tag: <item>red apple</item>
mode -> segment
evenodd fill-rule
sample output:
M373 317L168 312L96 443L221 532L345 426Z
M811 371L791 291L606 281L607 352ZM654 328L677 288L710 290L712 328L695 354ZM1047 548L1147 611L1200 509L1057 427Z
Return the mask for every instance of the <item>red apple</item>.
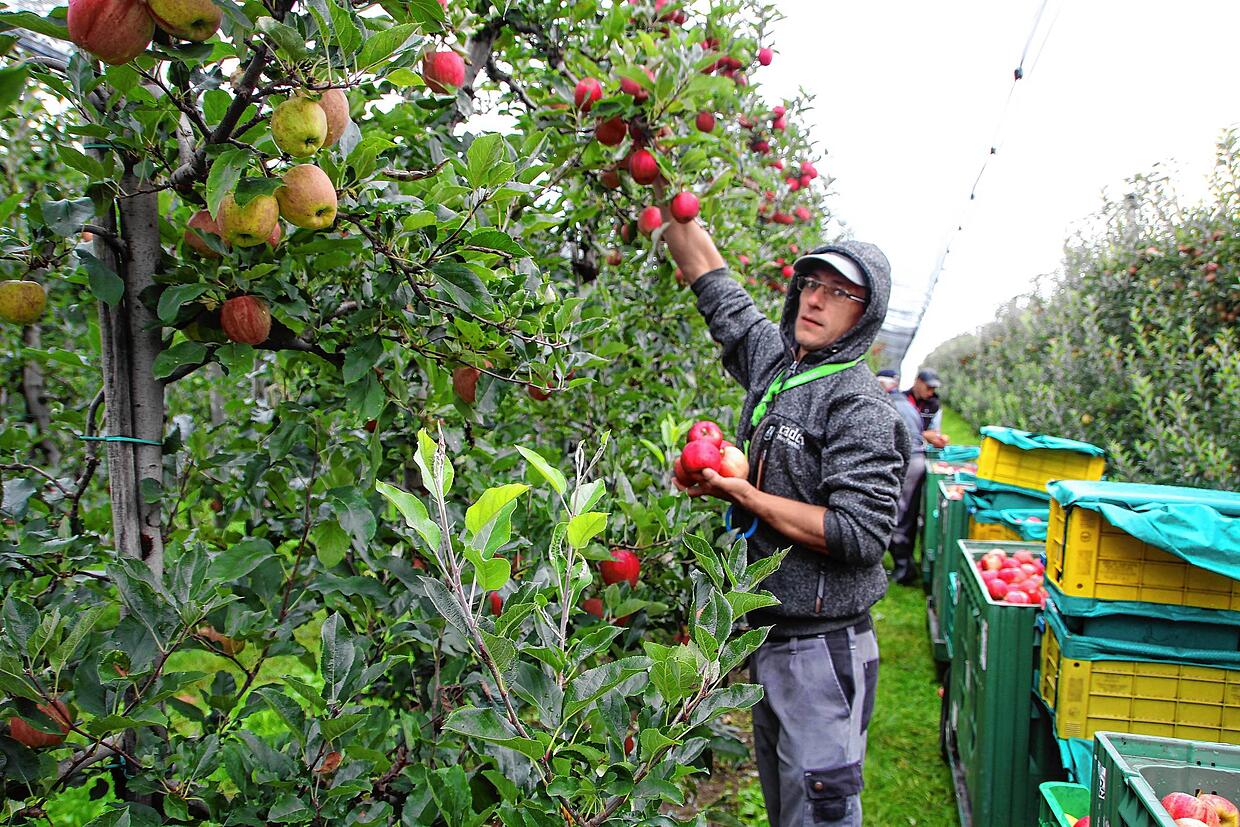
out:
M781 275L786 279L791 279L794 274L794 268L790 265L786 265L781 268Z
M1074 822L1073 827L1090 827L1090 816L1085 816L1078 819Z
M1037 567L1031 563L1020 563L1019 569L1025 573L1026 578L1037 574Z
M777 118L782 117L786 114L786 108L781 105L777 105L773 107L771 113L773 118Z
M613 190L620 188L622 184L619 173L614 169L607 169L600 176L600 182L604 188Z
M498 616L502 613L503 607L503 599L498 592L492 591L489 595L489 602L492 615Z
M804 222L810 221L812 217L812 213L806 206L798 206L794 211L796 218Z
M636 587L640 572L640 560L634 552L628 549L620 548L611 549L612 560L602 562L599 567L604 583L609 585L626 581L632 586Z
M602 98L602 87L598 80L588 77L582 79L576 84L574 92L574 103L576 107L584 112L588 112L596 101Z
M758 52L757 58L759 63L763 66L769 66L773 60L773 50L764 46Z
M600 143L606 146L617 146L622 143L627 133L627 125L621 117L617 116L599 122L595 131L595 136Z
M596 597L583 599L581 606L584 611L600 619L604 617L604 605L601 599Z
M1009 585L1002 580L996 579L991 581L987 585L987 590L991 597L996 600L1001 600L1009 593Z
M1176 827L1210 827L1209 824L1198 819L1192 818L1176 818L1174 824L1175 822Z
M687 192L680 192L671 200L670 211L674 219L681 224L689 223L698 216L700 209L699 199L694 194Z
M786 119L783 115L772 119L772 128L781 131L786 130Z
M651 152L645 149L638 149L629 155L628 162L628 169L634 180L638 183L644 185L652 184L658 177L659 171L657 160Z
M120 65L128 62L142 53L151 42L155 24L146 4L137 0L70 0L68 4L67 26L70 39L78 46L108 64Z
M702 132L708 133L712 132L716 124L715 116L709 112L704 111L697 114L695 124L697 129Z
M232 341L251 345L259 345L269 337L271 326L271 315L266 301L262 298L250 295L243 295L226 300L221 307L220 322L225 335Z
M1027 605L1033 602L1027 592L1015 588L1008 591L1004 598L1005 602L1012 604Z
M1240 811L1234 803L1222 796L1209 793L1203 793L1197 797L1210 809L1214 811L1217 816L1220 827L1238 827L1240 823Z
M1025 579L1025 574L1017 567L1004 567L999 570L998 574L999 578L1008 583L1012 584Z
M697 422L689 429L686 441L688 442L696 440L707 440L718 446L722 447L725 442L721 428L714 421L703 420Z
M1195 796L1184 792L1174 792L1164 796L1160 801L1172 819L1196 819L1206 823L1210 809L1205 803Z
M1020 563L1033 563L1035 559L1032 552L1028 550L1023 549L1015 551L1012 555L1012 558Z
M749 472L749 465L746 454L734 445L728 445L722 449L719 473L723 476L744 479L748 478Z
M9 717L9 734L13 739L30 748L56 747L64 741L65 735L69 732L73 718L66 704L60 700L55 700L52 705L38 704L37 709L56 723L61 733L47 732L37 729L18 716Z
M439 94L452 93L465 82L465 66L463 58L455 52L449 51L428 52L423 59L422 72L423 79L431 90Z
M695 480L685 471L681 458L677 457L674 463L673 470L674 476L677 482L684 487L689 487L695 484Z
M648 236L652 234L661 227L663 223L661 209L655 206L650 206L643 209L639 216L638 223L638 227L641 232Z
M681 458L683 468L691 475L709 468L717 472L719 471L722 458L718 445L714 441L700 439L690 441L682 451Z
M1020 562L1010 557L1005 557L1002 564L1001 568L1020 568Z

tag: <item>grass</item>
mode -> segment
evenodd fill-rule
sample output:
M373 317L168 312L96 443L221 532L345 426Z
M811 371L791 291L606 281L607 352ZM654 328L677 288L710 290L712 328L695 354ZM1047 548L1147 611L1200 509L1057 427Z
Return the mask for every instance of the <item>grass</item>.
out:
M980 445L981 437L974 427L963 419L953 410L944 406L942 420L942 432L949 437L952 445Z

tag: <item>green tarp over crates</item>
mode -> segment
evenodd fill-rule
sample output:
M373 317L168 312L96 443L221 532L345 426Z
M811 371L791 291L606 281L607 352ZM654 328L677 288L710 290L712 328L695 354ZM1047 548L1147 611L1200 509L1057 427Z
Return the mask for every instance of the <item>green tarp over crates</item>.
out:
M1105 450L1089 443L1066 438L1034 433L1003 426L983 426L980 432L983 436L995 439L1007 445L1026 450L1046 449L1071 451L1097 457L1106 457Z

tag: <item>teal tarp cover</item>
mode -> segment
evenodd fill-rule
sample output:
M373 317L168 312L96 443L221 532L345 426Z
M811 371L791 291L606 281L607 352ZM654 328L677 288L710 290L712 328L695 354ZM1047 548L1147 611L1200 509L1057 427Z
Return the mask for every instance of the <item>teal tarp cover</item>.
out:
M1047 625L1054 633L1063 657L1075 660L1096 661L1131 661L1190 664L1206 667L1240 670L1240 651L1219 649L1198 649L1182 645L1173 646L1160 643L1076 634L1069 631L1064 620L1056 610L1053 599L1048 601L1043 616ZM1188 639L1197 639L1190 635L1184 635Z
M980 446L957 445L959 446L948 445L934 453L934 457L942 461L949 463L963 463L977 460L980 455Z
M975 515L979 512L997 512L1009 510L1042 511L1049 515L1049 501L1044 501L1016 489L982 489L978 480L979 488L974 491L967 492L965 496L966 505L971 514ZM1000 517L996 516L986 521L998 522Z
M1045 505L1049 503L1050 495L1044 490L1040 492L1030 489L1021 488L979 477L974 477L969 480L974 483L979 491L1006 493L1020 496L1027 502L1039 501L1039 505Z
M1240 581L1240 493L1203 489L1094 481L1056 481L1048 484L1050 495L1064 507L1075 506L1098 512L1111 524L1144 542L1176 555L1191 564Z
M1045 541L1047 533L1047 524L1049 517L1049 508L1033 509L979 509L971 515L979 523L1001 523L1018 532L1024 541Z
M1190 622L1212 624L1240 625L1240 612L1224 610L1133 601L1101 600L1090 597L1066 596L1051 579L1047 579L1044 584L1056 606L1062 614L1074 617L1095 618L1118 616L1129 616L1148 617L1153 612L1157 612L1158 617L1170 621Z
M1072 451L1098 457L1106 456L1104 449L1085 442L998 426L985 426L980 430L983 436L993 438L1005 444L1025 450L1047 449Z

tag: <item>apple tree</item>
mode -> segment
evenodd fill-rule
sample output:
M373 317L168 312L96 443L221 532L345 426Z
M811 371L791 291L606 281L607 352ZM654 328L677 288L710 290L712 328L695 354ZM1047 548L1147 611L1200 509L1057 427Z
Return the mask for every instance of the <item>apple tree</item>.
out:
M779 560L746 561L743 545L722 538L714 510L672 495L669 456L694 417L721 418L734 399L673 267L631 225L641 209L693 192L735 267L759 295L780 298L791 259L820 235L827 214L810 146L792 117L807 100L767 105L748 76L772 56L761 48L773 10L753 3L722 4L702 13L674 3L395 3L73 0L66 10L0 12L0 25L65 43L67 59L13 50L0 72L11 196L1 203L5 367L23 390L3 397L0 655L0 762L6 818L101 823L664 823L708 747L725 748L719 716L757 701L757 688L726 680L765 633L733 629L743 612L770 601L758 584ZM611 544L636 550L646 569L640 580L606 576Z

